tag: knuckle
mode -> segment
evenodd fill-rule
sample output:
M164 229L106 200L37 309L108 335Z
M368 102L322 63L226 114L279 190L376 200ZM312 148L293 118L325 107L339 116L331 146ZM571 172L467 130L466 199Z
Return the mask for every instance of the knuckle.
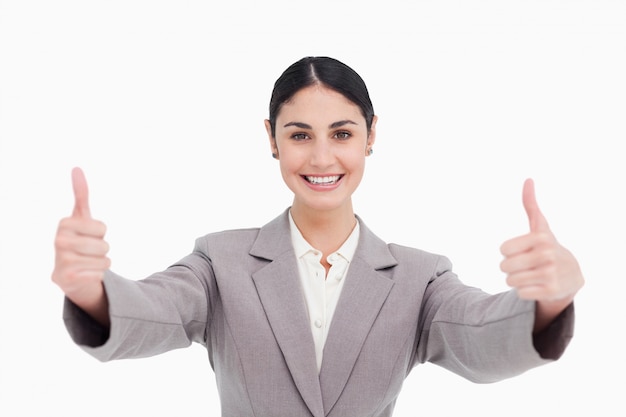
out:
M107 228L106 224L101 221L97 220L93 220L94 231L97 236L103 237L106 233L107 232Z
M500 270L505 273L508 272L507 269L508 263L506 259L502 261L501 260L499 267L500 265Z
M63 266L70 265L76 261L76 257L70 252L66 251L62 251L56 255L56 263L61 266Z
M60 233L56 235L54 242L54 246L57 250L58 251L62 251L68 249L70 245L69 246L69 241L68 236L62 233Z
M58 226L59 229L64 229L69 227L72 222L72 218L67 217L60 219Z
M556 255L554 250L550 247L543 247L537 254L537 263L544 265L553 265L556 261Z

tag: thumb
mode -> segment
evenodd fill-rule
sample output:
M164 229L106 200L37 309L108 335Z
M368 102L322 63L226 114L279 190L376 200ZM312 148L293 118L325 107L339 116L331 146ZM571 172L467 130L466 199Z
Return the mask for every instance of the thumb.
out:
M89 218L91 217L88 198L88 185L84 174L81 168L76 167L72 171L72 179L73 191L75 199L75 203L72 216Z
M530 232L541 231L546 231L550 229L547 221L540 210L536 199L535 192L534 183L532 179L527 179L524 184L522 197L523 201L523 204L529 220Z

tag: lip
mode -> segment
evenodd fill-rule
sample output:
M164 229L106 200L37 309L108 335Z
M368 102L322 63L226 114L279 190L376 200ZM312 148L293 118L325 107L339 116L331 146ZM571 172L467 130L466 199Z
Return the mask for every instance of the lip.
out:
M301 175L302 180L307 186L309 188L315 191L331 191L337 188L341 184L345 174L327 174L325 175ZM332 179L337 176L336 180Z

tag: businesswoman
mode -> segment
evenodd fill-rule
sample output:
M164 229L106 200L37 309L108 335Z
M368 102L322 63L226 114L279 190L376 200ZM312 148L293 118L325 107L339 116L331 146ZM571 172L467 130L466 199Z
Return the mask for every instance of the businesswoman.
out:
M446 257L380 240L355 213L351 197L362 179L366 158L374 152L377 119L364 82L353 69L330 57L306 57L288 67L275 83L265 124L272 156L279 162L282 178L294 195L291 207L260 228L221 231L197 238L194 251L165 270L140 280L125 279L110 270L104 224L90 217L87 182L80 168L72 172L75 201L74 214L60 221L55 241L56 259L52 279L65 293L64 320L73 340L98 360L145 357L196 343L206 346L216 378L223 416L293 416L340 417L391 416L404 379L419 363L432 362L475 382L494 382L560 358L573 334L573 298L585 282L575 257L555 239L536 202L531 179L524 184L523 201L530 223L529 233L507 241L500 247L504 257L501 267L512 290L494 295L465 285L454 274Z

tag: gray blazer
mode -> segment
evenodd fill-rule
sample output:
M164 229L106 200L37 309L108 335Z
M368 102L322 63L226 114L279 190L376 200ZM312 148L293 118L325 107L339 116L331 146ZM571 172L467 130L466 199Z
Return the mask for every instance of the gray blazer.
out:
M404 379L415 365L428 361L446 368L472 381L491 382L510 377L560 357L571 337L573 328L573 305L543 334L533 338L534 303L520 300L513 291L492 295L462 284L451 270L451 263L444 257L406 247L385 243L373 234L359 218L361 234L325 344L321 369L318 373L307 312L299 281L296 260L290 239L288 216L286 211L262 228L218 232L197 239L193 252L169 268L140 281L128 280L108 271L104 282L110 305L111 328L106 332L66 299L64 314L67 328L74 341L99 360L144 357L187 346L194 342L205 345L215 373L224 417L297 417L301 416L338 417L390 416Z

